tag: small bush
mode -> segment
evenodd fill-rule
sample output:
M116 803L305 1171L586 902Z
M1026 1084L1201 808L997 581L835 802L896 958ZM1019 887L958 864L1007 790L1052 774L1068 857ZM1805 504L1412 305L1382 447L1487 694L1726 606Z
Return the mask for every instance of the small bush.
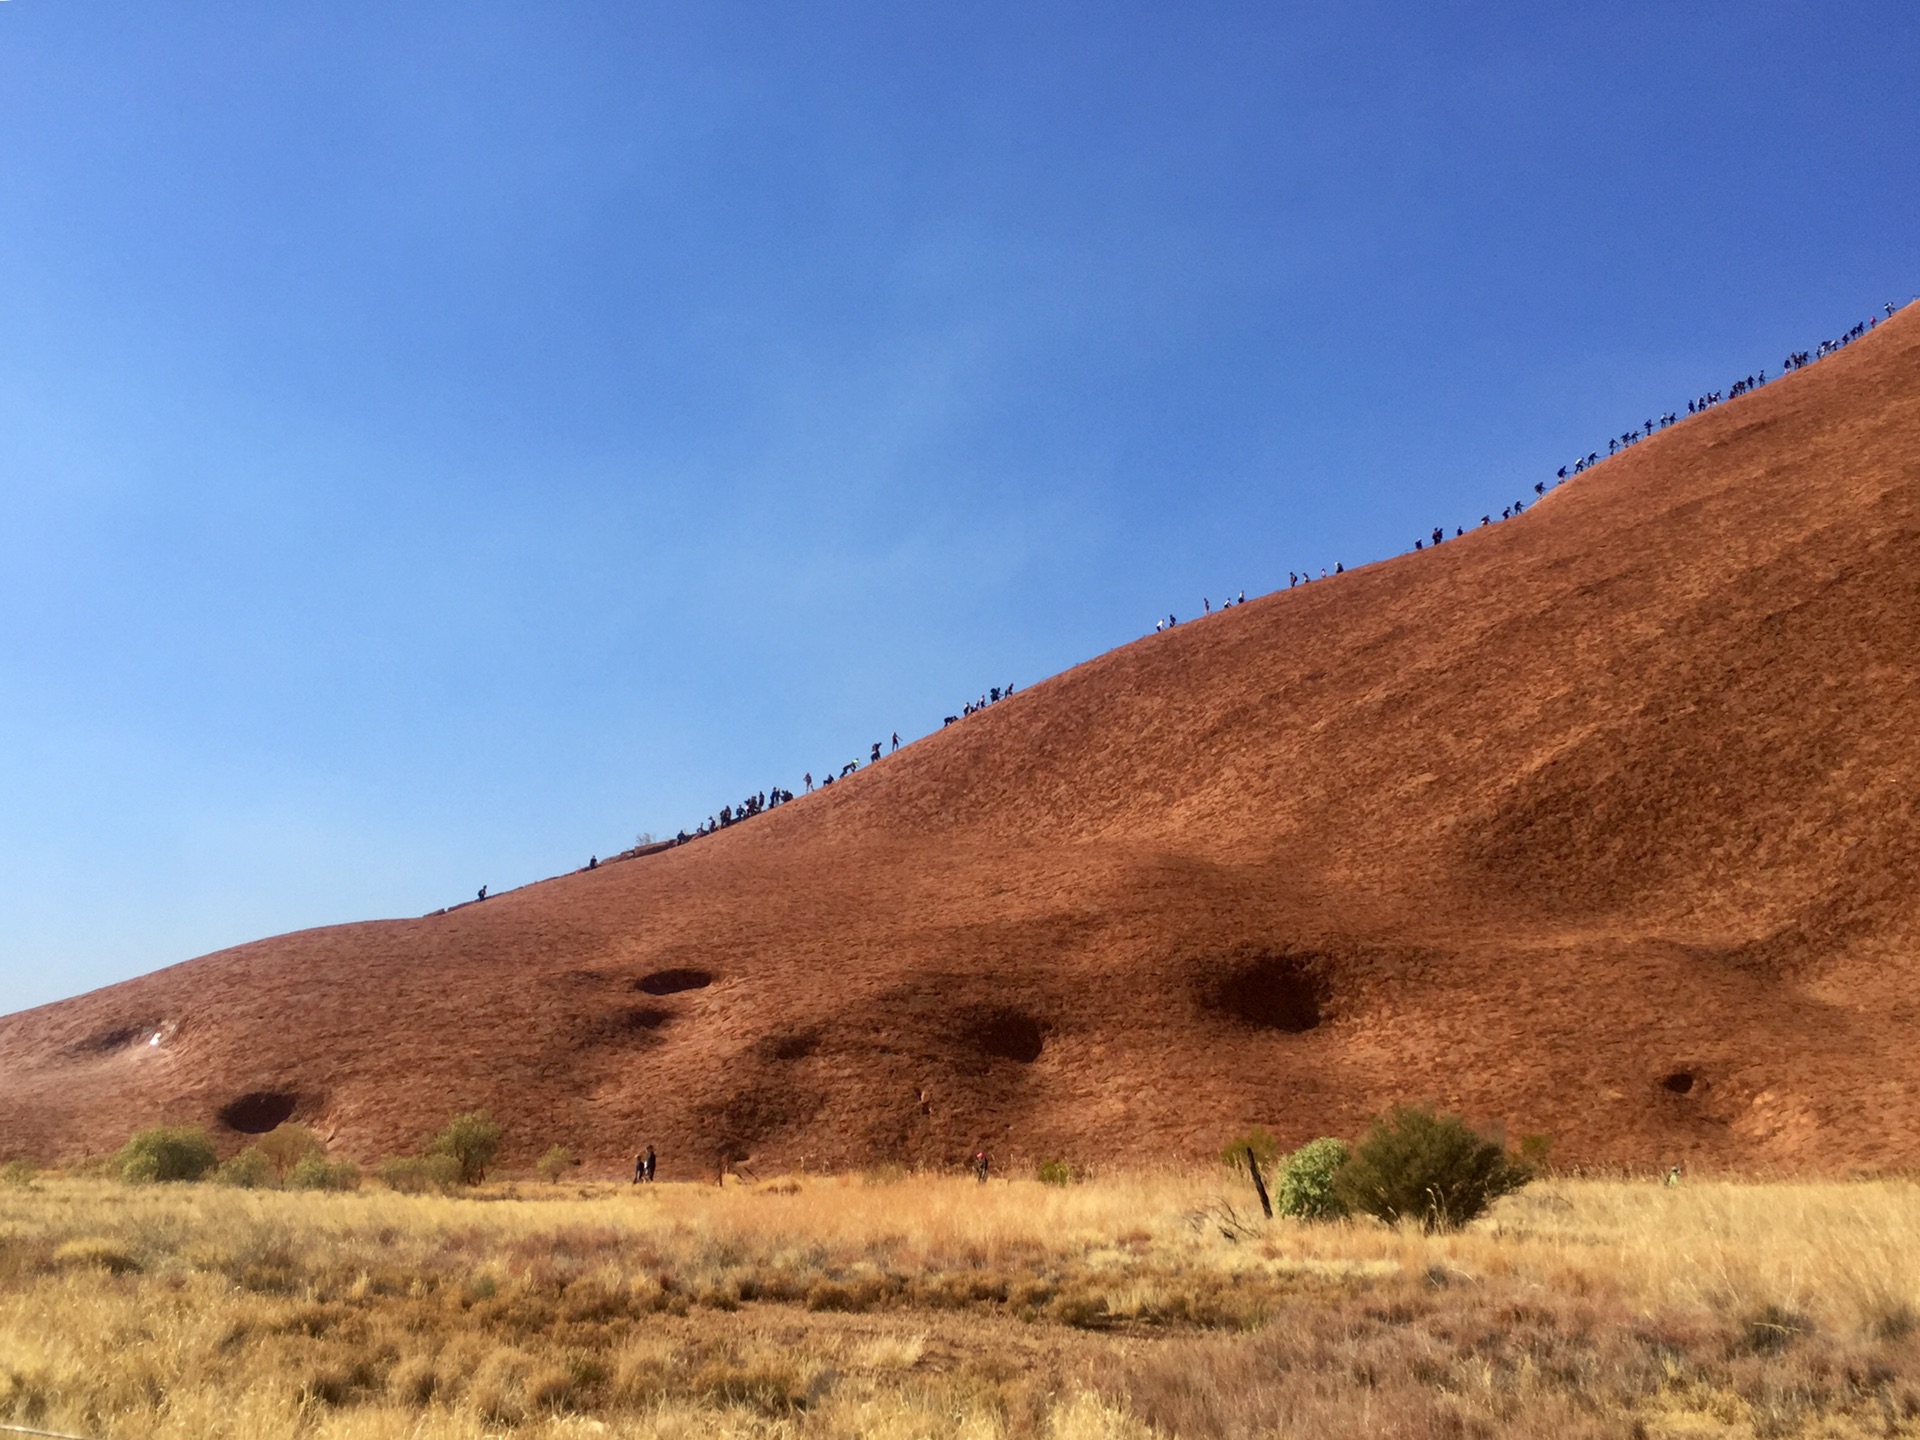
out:
M1040 1183L1057 1186L1067 1186L1076 1182L1077 1176L1074 1170L1066 1161L1059 1159L1049 1159L1041 1162L1037 1168L1036 1177Z
M428 1146L428 1156L449 1156L457 1163L460 1182L469 1186L479 1184L484 1178L500 1147L503 1131L485 1110L480 1110L454 1116Z
M555 1145L548 1150L537 1163L536 1167L539 1173L550 1182L557 1183L567 1171L579 1164L578 1160L570 1149L562 1145Z
M400 1193L416 1194L434 1190L448 1191L461 1184L461 1171L457 1160L448 1155L431 1155L389 1158L379 1169L380 1178L390 1188Z
M1230 1170L1244 1171L1247 1153L1251 1148L1263 1177L1272 1173L1280 1150L1277 1140L1262 1127L1257 1126L1228 1142L1220 1153L1220 1162Z
M0 1166L0 1185L21 1188L32 1187L38 1173L32 1162L22 1159L17 1159Z
M258 1146L249 1146L219 1166L213 1178L220 1183L244 1189L259 1188L273 1184L277 1178L274 1168L267 1157Z
M136 1259L117 1243L103 1238L83 1237L66 1241L55 1249L52 1257L55 1263L63 1267L104 1269L116 1275L138 1272L141 1267Z
M1533 1174L1539 1174L1548 1170L1550 1154L1554 1143L1553 1136L1537 1133L1521 1136L1519 1151L1519 1159Z
M1280 1214L1307 1220L1327 1220L1341 1218L1348 1213L1347 1207L1336 1192L1335 1178L1352 1153L1347 1144L1336 1138L1320 1138L1307 1143L1290 1154L1281 1165L1275 1180L1274 1205Z
M1480 1215L1494 1199L1523 1187L1532 1177L1526 1166L1510 1159L1500 1144L1477 1133L1458 1118L1438 1115L1428 1107L1399 1107L1377 1122L1337 1173L1334 1184L1335 1195L1348 1209L1371 1214L1389 1223L1415 1219L1428 1231L1458 1228Z
M159 1126L136 1132L118 1154L117 1164L122 1178L130 1183L191 1182L200 1180L218 1164L218 1157L210 1140L200 1127L173 1127Z
M284 1183L302 1162L312 1157L324 1157L324 1143L306 1126L288 1122L276 1127L257 1142L257 1147L272 1168L276 1178Z
M289 1188L299 1190L345 1191L358 1188L361 1179L359 1169L349 1161L330 1162L321 1154L308 1154L296 1163L285 1180Z

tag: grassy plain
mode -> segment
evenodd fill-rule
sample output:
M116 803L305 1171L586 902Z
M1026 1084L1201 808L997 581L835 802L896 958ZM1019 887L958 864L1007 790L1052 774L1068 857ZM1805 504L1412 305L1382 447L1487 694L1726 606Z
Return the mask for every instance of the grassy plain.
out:
M1467 1232L1432 1237L1368 1223L1263 1224L1223 1173L1105 1180L1065 1187L920 1176L804 1178L735 1187L503 1184L463 1198L255 1191L58 1178L0 1189L0 1420L93 1437L232 1440L608 1436L1131 1437L1920 1434L1920 1187L1903 1181L1756 1184L1547 1181L1509 1198Z

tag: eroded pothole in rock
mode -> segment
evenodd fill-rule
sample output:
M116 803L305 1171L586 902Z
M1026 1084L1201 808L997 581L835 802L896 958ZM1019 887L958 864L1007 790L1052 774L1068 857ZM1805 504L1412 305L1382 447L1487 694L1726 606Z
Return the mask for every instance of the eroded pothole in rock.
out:
M1313 958L1287 954L1263 954L1230 962L1204 979L1199 987L1202 1005L1252 1027L1300 1035L1321 1026L1330 997L1327 984Z
M252 1091L231 1101L216 1112L219 1123L227 1128L245 1134L265 1134L291 1119L298 1105L298 1097L289 1091Z
M1009 1007L998 1007L974 1012L965 1019L962 1032L970 1046L987 1057L1011 1060L1023 1064L1031 1064L1040 1057L1046 1043L1046 1028L1041 1021L1022 1011Z
M663 996L706 987L712 984L714 977L709 971L697 968L670 968L651 973L635 981L635 988L647 994Z
M819 1048L820 1038L816 1031L802 1031L767 1037L763 1044L766 1053L777 1061L795 1061L811 1057Z
M647 1032L656 1031L666 1026L674 1018L672 1012L658 1007L646 1006L627 1009L617 1013L612 1020L613 1028L629 1032Z

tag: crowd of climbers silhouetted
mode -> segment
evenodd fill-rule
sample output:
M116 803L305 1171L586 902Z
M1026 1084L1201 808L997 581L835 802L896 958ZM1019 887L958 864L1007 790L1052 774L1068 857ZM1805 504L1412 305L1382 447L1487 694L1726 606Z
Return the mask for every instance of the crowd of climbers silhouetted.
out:
M690 832L683 829L665 844L676 845L711 834L794 800L795 792L777 786L768 791L756 793L736 805L724 807ZM993 687L976 701L965 704L961 714L944 717L943 728L1014 695L1014 685ZM883 756L899 750L903 741L896 730L887 742L875 741L870 744L867 764L877 764ZM850 776L860 768L861 762L857 757L841 766L837 775L829 768L818 781L818 787L823 789ZM802 776L803 793L812 793L817 786L812 771Z
M777 786L768 791L759 792L734 805L724 806L691 833L682 829L668 844L682 844L741 822L794 800L794 792ZM1609 440L1605 458L1597 449L1558 469L1553 483L1562 483L1681 420L1678 412L1667 412ZM1821 342L1814 352L1794 352L1786 358L1783 369L1793 372L1842 349L1877 326L1880 317L1872 317L1854 326L1838 338ZM1737 398L1768 383L1765 369L1732 382L1726 389L1709 392L1687 402L1687 415L1697 415L1727 399ZM944 729L1014 694L1014 686L995 687L963 706L961 713L943 718ZM822 789L857 772L861 762L857 758L841 765L837 777L830 769L818 782ZM1427 537L1414 540L1414 551L1440 546L1447 538L1444 526L1435 526ZM1310 571L1288 572L1288 589L1311 583L1316 577ZM1527 506L1518 499L1502 508L1498 519L1505 521L1522 514ZM1171 612L1155 622L1155 634L1170 630L1180 622ZM1243 589L1220 605L1222 611L1247 603ZM868 764L880 762L884 743L875 741L870 746ZM816 785L811 771L802 777L805 792L811 793ZM1536 497L1545 495L1550 483L1543 481L1532 486ZM1477 529L1494 524L1492 512L1481 515ZM1202 615L1213 613L1210 596L1202 596ZM1883 309L1890 319L1901 307L1889 301ZM900 737L896 731L891 736L891 752L900 749ZM1344 563L1335 563L1331 576L1344 575ZM1464 537L1466 527L1455 525L1453 538ZM1323 566L1317 579L1332 578ZM597 857L589 861L589 868L597 868ZM486 898L484 886L478 898Z
M943 729L984 710L990 705L1013 695L1014 687L1010 684L1003 688L994 687L974 701L964 705L961 713L957 715L949 715L943 718Z
M1681 415L1677 411L1644 420L1641 425L1609 439L1605 457L1597 449L1560 468L1553 481L1536 482L1533 487L1536 497L1544 496L1550 485L1567 481L1650 436L1679 422ZM1791 353L1784 362L1783 370L1794 371L1836 352L1878 326L1879 316L1859 322L1838 338L1821 342L1815 351ZM1714 406L1750 392L1768 382L1765 369L1733 381L1725 390L1714 390L1687 402L1687 415L1697 415ZM1438 547L1447 539L1444 526L1435 526L1428 536L1414 541L1415 552ZM1288 572L1288 589L1312 582L1316 577L1310 571ZM1499 520L1512 519L1525 511L1525 501L1517 500L1501 509ZM1157 620L1154 629L1156 635L1177 626L1177 616L1170 614ZM1480 516L1477 529L1496 523L1491 511ZM1890 301L1883 306L1886 318L1890 318L1902 307ZM1222 610L1246 601L1242 591L1236 599L1224 603ZM1214 610L1209 598L1203 597L1203 616ZM1466 527L1455 525L1453 538L1464 537ZM1332 575L1344 574L1344 564L1335 564ZM1317 578L1324 580L1331 577L1323 566Z
M1787 356L1781 368L1789 373L1833 353L1877 327L1878 316L1860 322L1837 339L1822 341L1814 352L1797 351ZM1725 390L1710 391L1687 402L1687 415L1697 415L1723 402L1754 391L1767 383L1767 372L1763 369L1732 382ZM1609 440L1607 458L1679 421L1678 412L1667 412L1656 421L1648 420L1639 427ZM1596 450L1557 471L1556 480L1563 482L1598 464L1603 457ZM1883 306L1886 318L1891 318L1900 307L1892 301ZM1544 493L1545 485L1535 485L1536 494Z
M690 833L683 829L666 845L683 844L795 800L794 792L777 786L722 809ZM1558 469L1553 483L1563 483L1598 465L1603 460L1679 422L1679 412L1667 412L1609 440L1605 458L1595 450ZM1877 327L1881 317L1875 316L1858 323L1837 338L1821 341L1813 352L1796 351L1785 357L1783 371L1796 371L1837 352ZM1768 383L1765 369L1732 382L1725 390L1710 391L1687 402L1687 415L1698 415L1717 405L1755 390ZM1014 694L1014 686L996 687L963 706L961 714L944 716L944 729ZM1414 551L1440 546L1447 538L1444 526L1435 526L1427 537L1414 540ZM857 758L841 766L837 777L829 771L818 784L823 788L858 771L860 762ZM1308 571L1288 572L1288 589L1312 582L1315 577ZM1502 508L1499 518L1504 521L1522 514L1526 504L1518 500ZM1172 613L1155 621L1155 634L1165 632L1180 623ZM1243 589L1220 605L1222 611L1247 603ZM871 743L868 764L882 759L883 743ZM1886 319L1893 317L1902 306L1890 301L1883 306ZM816 788L811 771L802 778L806 793ZM1202 615L1214 612L1210 596L1202 596ZM1479 528L1489 527L1495 520L1490 512L1479 517ZM1533 486L1536 497L1545 495L1550 483L1542 481ZM891 751L900 749L900 737L896 731L891 736ZM489 887L481 886L475 899L485 901ZM1335 563L1332 576L1344 574L1344 563ZM1466 527L1455 525L1454 538L1464 537ZM587 869L598 869L597 856L590 858ZM1326 581L1330 573L1322 566L1318 578Z

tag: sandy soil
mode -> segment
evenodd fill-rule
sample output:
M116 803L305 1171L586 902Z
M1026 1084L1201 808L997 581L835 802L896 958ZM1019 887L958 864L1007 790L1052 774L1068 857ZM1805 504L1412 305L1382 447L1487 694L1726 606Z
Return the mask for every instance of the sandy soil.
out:
M668 1176L694 1177L734 1160L757 1169L958 1162L984 1145L1006 1166L1056 1154L1101 1168L1206 1153L1254 1121L1290 1141L1355 1130L1388 1103L1426 1098L1512 1133L1550 1132L1562 1161L1828 1172L1910 1166L1920 1149L1916 928L1920 925L1920 309L1816 365L1642 442L1503 525L1143 638L1023 692L832 787L710 838L421 919L341 926L262 940L0 1021L0 1154L51 1158L114 1146L137 1122L202 1121L231 1138L292 1114L364 1159L415 1145L453 1109L486 1106L506 1123L517 1162L561 1142L608 1170L650 1140ZM667 971L697 971L690 989L645 982Z

